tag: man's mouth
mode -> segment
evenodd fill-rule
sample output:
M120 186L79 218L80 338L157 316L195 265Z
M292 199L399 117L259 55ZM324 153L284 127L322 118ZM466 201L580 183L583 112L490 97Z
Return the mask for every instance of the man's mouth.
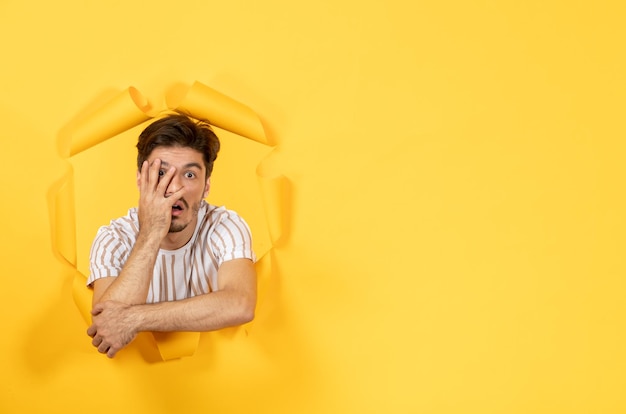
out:
M182 210L189 207L187 203L184 199L180 199L174 204L172 208L178 210Z
M172 206L172 215L175 216L182 214L182 212L186 207L186 203L183 201L185 200L179 200L177 203Z

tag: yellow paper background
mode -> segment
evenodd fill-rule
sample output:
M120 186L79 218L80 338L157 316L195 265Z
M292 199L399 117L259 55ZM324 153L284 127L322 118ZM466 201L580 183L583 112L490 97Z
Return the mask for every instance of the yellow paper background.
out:
M0 4L1 57L0 100L2 154L6 170L2 177L2 309L0 412L237 412L620 413L625 411L624 299L625 288L624 105L626 94L624 6L618 2L407 2L323 1L309 5L283 1L251 2L107 3L63 0L35 5L10 1ZM49 209L53 187L68 171L57 137L69 122L132 84L159 106L165 89L197 80L247 105L260 115L267 135L277 146L268 159L270 172L285 174L287 197L281 200L290 230L271 252L273 276L264 282L256 319L250 328L201 335L195 356L172 361L148 363L145 355L158 353L147 337L112 361L95 352L85 333L86 325L72 299L73 270L52 250L53 219ZM132 192L135 178L116 168L96 174ZM134 162L134 150L119 155L119 163ZM91 236L77 234L77 252Z

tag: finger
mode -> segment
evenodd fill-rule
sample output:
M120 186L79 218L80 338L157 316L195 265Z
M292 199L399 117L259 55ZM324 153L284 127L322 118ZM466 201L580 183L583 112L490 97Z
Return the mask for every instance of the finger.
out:
M113 358L116 354L118 350L112 347L110 347L107 352L107 357L109 358Z
M96 347L99 347L103 340L103 338L99 336L94 336L92 341L92 345Z
M95 305L91 311L92 316L95 316L99 314L104 310L104 306L100 303L99 303Z
M161 168L161 159L155 159L149 168L148 175L148 179L147 183L146 190L154 191L156 189L159 182L159 172Z
M88 335L93 338L97 331L97 330L95 326L96 325L92 325L88 328L87 333Z
M157 187L157 193L164 196L173 178L176 171L176 168L173 166L166 171L164 175L160 177L160 180Z
M147 188L148 178L149 164L147 160L144 160L141 167L140 172L140 191L145 190L143 189Z
M179 189L172 193L166 196L167 200L168 200L170 205L172 206L178 202L179 200L183 198L184 188L184 186L183 186L179 188Z
M103 341L99 344L98 348L98 352L103 353L103 354L108 352L110 347L105 341Z

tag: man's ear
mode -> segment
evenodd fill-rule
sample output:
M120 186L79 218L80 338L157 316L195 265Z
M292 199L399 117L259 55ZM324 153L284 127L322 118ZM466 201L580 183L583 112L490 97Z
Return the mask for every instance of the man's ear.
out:
M209 176L206 180L205 187L204 191L203 198L206 198L208 196L210 188L210 178Z
M136 184L138 189L140 189L140 184L141 174L139 170L137 171L137 175Z

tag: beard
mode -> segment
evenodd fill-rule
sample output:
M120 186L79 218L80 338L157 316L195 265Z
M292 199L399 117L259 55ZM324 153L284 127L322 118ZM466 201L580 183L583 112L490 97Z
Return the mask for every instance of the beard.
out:
M183 231L188 225L190 223L171 223L168 233L175 233Z

